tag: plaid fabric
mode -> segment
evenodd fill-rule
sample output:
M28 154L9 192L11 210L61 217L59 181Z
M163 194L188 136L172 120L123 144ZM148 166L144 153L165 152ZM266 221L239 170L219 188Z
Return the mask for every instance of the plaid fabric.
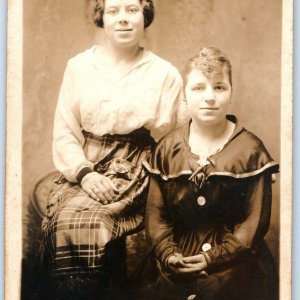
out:
M85 132L86 143L84 149L88 157L92 155L96 158L94 170L109 177L115 184L121 192L116 200L115 204L120 205L121 209L99 203L88 196L79 185L69 182L62 176L55 182L48 199L47 212L42 225L45 239L44 246L46 255L50 257L54 267L54 276L65 275L80 275L102 272L102 267L105 262L105 247L107 243L117 238L131 233L137 230L142 223L149 178L141 163L150 152L154 143L150 136L145 134L145 130L139 130L128 135L116 136L118 135L98 137Z

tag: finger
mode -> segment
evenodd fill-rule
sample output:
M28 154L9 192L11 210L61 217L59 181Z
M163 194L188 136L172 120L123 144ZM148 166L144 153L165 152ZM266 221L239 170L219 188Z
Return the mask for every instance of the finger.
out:
M169 261L168 262L169 265L176 267L184 267L184 265L182 261L183 260L181 260L176 257L171 257L173 258Z
M92 187L91 190L90 194L92 198L103 204L107 204L107 202L106 198L103 194L102 189L103 191L103 186L102 188L100 187Z
M179 253L175 252L174 255L176 257L182 260L183 256L181 253Z
M181 268L177 268L178 272L180 272L182 274L188 274L199 273L203 270L202 269L198 267L194 268L196 267L189 268L179 267Z
M111 198L113 202L116 196L116 193L110 183L112 183L109 180L107 181L102 181L101 183L103 187L103 194L108 193L110 198Z
M98 196L97 195L92 188L89 188L88 191L88 195L95 200L98 201Z
M178 259L174 256L172 256L168 258L168 264L171 265L175 265Z
M108 203L113 203L115 199L115 195L113 198L111 195L108 191L105 191L103 194Z
M115 193L113 194L119 194L119 190L118 189L111 179L107 178L108 177L103 176L104 178L102 179L104 179L102 183L105 184L107 190L111 190Z
M183 260L184 263L198 263L202 261L201 259L201 255L198 255L194 256L184 257Z
M177 256L173 255L168 258L168 263L174 265L176 265L180 260Z
M111 193L110 194L106 187L103 183L102 181L99 185L97 194L99 198L100 198L102 202L103 201L105 200L108 203L104 203L106 204L114 201L115 196L113 192Z
M98 193L98 198L100 203L104 205L107 205L108 203L108 202L105 197L102 193Z
M89 188L89 195L95 200L99 202L102 202L103 198L101 194L101 193L100 189L96 186L93 186Z
M199 268L201 269L203 265L200 263L191 263L187 264L189 263L184 263L181 265L185 268L193 269L194 268Z

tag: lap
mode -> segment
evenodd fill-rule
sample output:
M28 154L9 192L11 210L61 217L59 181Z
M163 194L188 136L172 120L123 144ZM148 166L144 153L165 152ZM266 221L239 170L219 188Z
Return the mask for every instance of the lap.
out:
M265 253L261 256L254 256L239 263L234 266L223 269L210 274L206 278L202 277L197 279L190 279L169 274L161 271L156 283L143 288L138 292L139 298L152 299L188 299L189 295L193 299L220 300L254 299L259 300L263 300L267 299L274 300L278 299L278 286L276 270L271 258L268 258Z

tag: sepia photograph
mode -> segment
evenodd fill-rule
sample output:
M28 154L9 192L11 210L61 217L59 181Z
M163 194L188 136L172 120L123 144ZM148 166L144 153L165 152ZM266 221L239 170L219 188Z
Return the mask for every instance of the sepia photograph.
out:
M293 0L52 0L12 0L8 2L6 183L5 206L5 299L14 300L193 300L291 300L292 144L292 64Z

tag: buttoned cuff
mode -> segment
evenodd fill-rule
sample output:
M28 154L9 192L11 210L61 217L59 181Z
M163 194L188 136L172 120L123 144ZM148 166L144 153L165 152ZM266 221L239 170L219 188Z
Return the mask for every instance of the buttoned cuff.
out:
M85 176L86 175L90 173L93 172L93 169L89 167L83 167L78 173L76 177L77 182L78 182L80 185L82 180Z

